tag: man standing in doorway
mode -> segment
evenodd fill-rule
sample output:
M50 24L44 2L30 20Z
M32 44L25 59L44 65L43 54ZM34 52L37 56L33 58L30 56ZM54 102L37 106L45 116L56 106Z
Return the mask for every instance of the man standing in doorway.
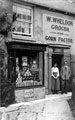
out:
M61 69L61 72L60 73L62 81L61 80L62 84L62 94L65 93L69 92L68 91L68 88L69 82L71 75L71 70L67 63L67 60L66 62L65 60L64 65Z

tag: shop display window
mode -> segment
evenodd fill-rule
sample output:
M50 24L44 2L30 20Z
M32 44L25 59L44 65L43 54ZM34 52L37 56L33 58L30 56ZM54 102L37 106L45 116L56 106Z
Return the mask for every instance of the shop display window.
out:
M16 52L10 55L10 56L13 55L13 57L11 57L10 61L12 61L13 65L12 67L14 68L15 77L14 77L16 85L16 87L35 86L39 85L43 85L43 52L32 51L28 51L24 50L26 51L17 50ZM10 70L10 72L12 72L11 70L13 70L14 69L10 69ZM15 53L15 57L14 55ZM14 61L13 59L14 57Z

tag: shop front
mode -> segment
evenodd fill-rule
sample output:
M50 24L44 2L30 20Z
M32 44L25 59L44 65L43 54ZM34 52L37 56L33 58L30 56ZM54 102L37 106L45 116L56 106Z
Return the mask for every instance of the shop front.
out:
M59 73L61 69L61 68L64 64L64 61L67 61L69 66L71 65L71 45L74 43L73 38L73 31L74 33L73 29L74 31L73 26L73 22L74 22L72 18L70 17L68 17L64 15L63 14L63 18L61 13L61 16L58 12L57 15L57 16L53 13L44 13L43 16L43 38L47 45L47 48L45 54L45 58L47 62L44 64L48 65L45 67L45 72L47 73L45 77L47 80L48 78L48 80L45 85L46 85L47 94L48 92L49 94L52 93L51 89L52 85L51 80L51 73L52 67L53 67L56 62L57 64L58 69L59 67ZM60 91L61 89L61 78L59 75L60 83ZM71 90L71 86L69 86L69 90ZM71 85L71 81L70 84L68 85Z
M43 45L38 45L22 43L12 42L10 43L9 43L8 47L8 51L9 55L8 62L9 66L8 71L8 75L9 79L13 79L10 81L14 82L15 86L15 100L18 102L26 101L31 100L42 98L45 96L44 79L44 56L45 46Z

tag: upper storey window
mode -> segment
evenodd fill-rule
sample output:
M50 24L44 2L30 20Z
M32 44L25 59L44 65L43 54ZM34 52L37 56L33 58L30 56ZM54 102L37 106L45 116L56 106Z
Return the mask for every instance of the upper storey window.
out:
M18 33L20 35L32 37L33 33L33 9L30 7L25 6L21 5L13 5L13 16L17 17L16 18L16 20L13 25L13 33L17 35Z

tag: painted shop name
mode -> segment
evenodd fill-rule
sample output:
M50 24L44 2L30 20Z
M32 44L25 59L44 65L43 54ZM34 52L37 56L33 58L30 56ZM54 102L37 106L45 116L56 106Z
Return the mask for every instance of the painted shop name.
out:
M52 30L55 30L65 32L70 32L71 29L69 28L73 27L73 21L72 20L68 20L63 18L61 18L50 16L46 16L46 20L47 22L50 26Z
M64 31L70 32L69 27L60 26L52 24L51 27L51 29L55 30Z
M65 19L54 17L50 16L46 16L47 20L47 22L51 22L52 24L52 22L57 24L69 26L73 26L73 21Z
M73 39L69 38L66 38L58 37L58 42L71 43L73 43ZM52 36L45 36L45 40L48 40L52 42L56 42L57 38Z

